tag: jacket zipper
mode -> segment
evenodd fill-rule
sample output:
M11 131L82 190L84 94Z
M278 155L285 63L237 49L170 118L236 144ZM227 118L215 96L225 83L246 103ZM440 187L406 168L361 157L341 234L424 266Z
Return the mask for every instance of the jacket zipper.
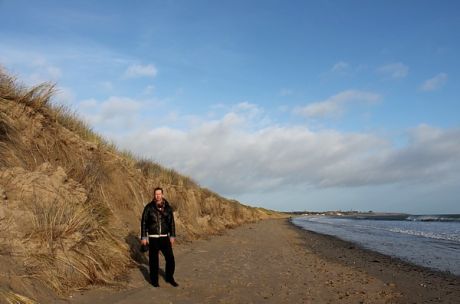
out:
M161 215L159 215L158 211L157 213L157 220L159 227L159 235L161 235Z

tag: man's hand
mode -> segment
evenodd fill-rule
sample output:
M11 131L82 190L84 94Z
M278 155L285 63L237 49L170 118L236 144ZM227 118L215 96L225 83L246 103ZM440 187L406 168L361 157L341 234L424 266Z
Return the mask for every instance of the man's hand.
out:
M175 241L175 238L174 237L170 237L171 246L172 245L173 245Z
M147 240L143 239L145 240L141 240L141 245L147 245Z

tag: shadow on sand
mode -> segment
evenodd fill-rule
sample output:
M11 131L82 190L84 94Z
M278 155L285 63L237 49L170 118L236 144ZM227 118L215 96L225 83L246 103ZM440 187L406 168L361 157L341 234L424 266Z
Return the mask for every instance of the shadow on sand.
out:
M129 247L130 252L130 256L137 264L138 269L142 274L145 280L150 283L149 269L148 252L144 252L146 253L141 252L141 248L138 236L132 232L125 238L125 240ZM159 271L159 276L165 278L165 274L164 270L160 268Z

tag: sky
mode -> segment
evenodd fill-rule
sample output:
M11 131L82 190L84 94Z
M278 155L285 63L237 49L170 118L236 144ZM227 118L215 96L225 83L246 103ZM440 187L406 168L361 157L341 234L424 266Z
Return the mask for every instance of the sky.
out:
M0 0L0 66L28 87L49 81L59 88L52 102L70 107L96 131L118 146L191 177L202 186L248 205L286 211L299 210L345 210L403 212L418 214L439 213L460 213L460 59L460 1L294 1L253 0L211 1L46 1Z

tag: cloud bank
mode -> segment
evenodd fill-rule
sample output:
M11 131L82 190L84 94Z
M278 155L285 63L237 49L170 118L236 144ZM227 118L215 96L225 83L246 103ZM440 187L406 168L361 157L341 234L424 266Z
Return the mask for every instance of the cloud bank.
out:
M173 128L167 124L145 126L132 128L133 132L123 132L110 134L117 144L138 154L152 159L193 177L201 184L225 195L233 195L258 191L265 192L287 187L312 188L341 187L355 187L396 184L435 183L447 178L459 178L460 166L460 129L441 129L426 125L420 125L406 131L407 143L402 146L395 146L388 138L370 133L348 133L335 130L324 130L314 131L303 125L278 125L271 122L263 109L248 103L242 103L234 107L215 120L208 120L204 117L197 117L185 128ZM124 113L128 117L139 116L143 107L134 102L131 106L119 106L119 114ZM99 105L102 118L109 103L117 104L116 100L110 99ZM377 96L364 94L366 100L375 100ZM189 118L179 116L174 118L187 122ZM344 97L335 97L335 100L349 100Z

